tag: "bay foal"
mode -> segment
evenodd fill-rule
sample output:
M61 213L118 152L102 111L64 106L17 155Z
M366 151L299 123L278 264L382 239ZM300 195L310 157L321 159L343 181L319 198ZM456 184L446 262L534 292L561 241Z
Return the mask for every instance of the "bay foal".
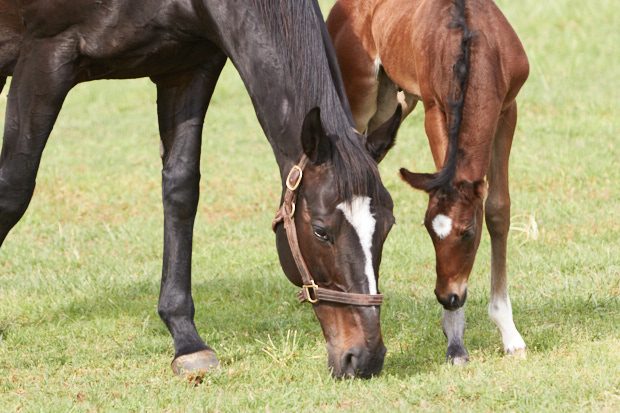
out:
M520 41L501 11L489 0L339 0L331 11L327 22L336 50L357 129L371 132L381 125L401 102L404 106L403 117L407 116L421 100L424 108L426 133L438 173L414 173L401 168L401 177L412 186L430 194L424 222L435 248L437 277L435 295L444 308L442 326L448 340L447 358L454 363L464 363L469 359L463 340L465 322L463 306L467 295L467 284L481 236L483 208L492 245L490 317L500 329L505 352L511 353L524 351L526 346L513 321L511 305L507 290L506 269L507 236L510 224L510 201L508 179L508 160L517 118L517 104L515 99L529 72L528 61Z

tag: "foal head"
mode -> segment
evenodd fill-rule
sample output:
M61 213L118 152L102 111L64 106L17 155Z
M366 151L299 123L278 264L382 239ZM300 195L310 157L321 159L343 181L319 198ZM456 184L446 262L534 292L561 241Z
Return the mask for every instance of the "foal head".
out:
M425 217L424 224L432 239L436 254L436 270L437 274L435 294L439 302L448 310L456 310L464 304L467 296L467 281L473 266L481 235L484 192L486 188L485 181L470 182L465 180L449 182L440 186L435 186L437 175L431 174L413 173L403 168L400 172L402 178L414 188L426 191L429 195L429 202Z
M323 128L318 109L314 109L305 117L301 138L303 150L310 162L305 168L296 203L295 223L300 251L317 285L323 289L360 294L378 294L378 274L383 244L394 222L392 199L380 180L376 164L392 146L400 120L400 111L375 133L365 138L350 131L347 136L328 135ZM380 324L380 306L359 306L319 301L313 305L327 343L329 367L335 377L369 377L381 371L386 350L382 340ZM288 278L297 285L301 285L301 277L292 257L284 228L280 225L277 229L277 246L282 267Z

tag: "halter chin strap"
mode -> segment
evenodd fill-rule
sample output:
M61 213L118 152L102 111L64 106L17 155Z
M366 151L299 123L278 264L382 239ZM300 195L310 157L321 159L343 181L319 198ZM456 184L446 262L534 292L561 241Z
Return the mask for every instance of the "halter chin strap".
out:
M303 176L303 172L308 162L308 157L304 154L301 158L298 164L292 167L285 181L286 187L283 203L277 212L272 224L272 229L275 231L278 224L283 222L285 228L290 249L301 277L303 285L298 294L298 298L300 302L308 302L312 304L322 301L361 306L380 306L384 298L382 294L363 294L344 292L319 287L315 282L300 251L294 217L295 213L295 204L297 197L297 191L301 183Z

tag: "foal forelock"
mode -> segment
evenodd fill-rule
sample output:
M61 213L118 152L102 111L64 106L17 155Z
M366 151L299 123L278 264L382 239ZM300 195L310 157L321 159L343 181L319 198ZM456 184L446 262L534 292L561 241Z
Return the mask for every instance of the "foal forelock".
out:
M365 260L364 271L368 281L369 294L377 294L377 288L373 265L371 249L373 236L375 231L376 221L371 212L370 208L371 198L366 196L355 196L349 201L340 203L336 208L343 212L345 218L354 229L358 237L364 254Z

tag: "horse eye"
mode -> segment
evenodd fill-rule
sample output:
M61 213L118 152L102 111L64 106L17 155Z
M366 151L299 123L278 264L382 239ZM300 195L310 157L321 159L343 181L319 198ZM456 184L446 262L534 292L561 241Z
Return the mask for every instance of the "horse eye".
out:
M316 237L322 241L329 241L329 236L327 232L324 228L318 227L313 227L313 232Z

